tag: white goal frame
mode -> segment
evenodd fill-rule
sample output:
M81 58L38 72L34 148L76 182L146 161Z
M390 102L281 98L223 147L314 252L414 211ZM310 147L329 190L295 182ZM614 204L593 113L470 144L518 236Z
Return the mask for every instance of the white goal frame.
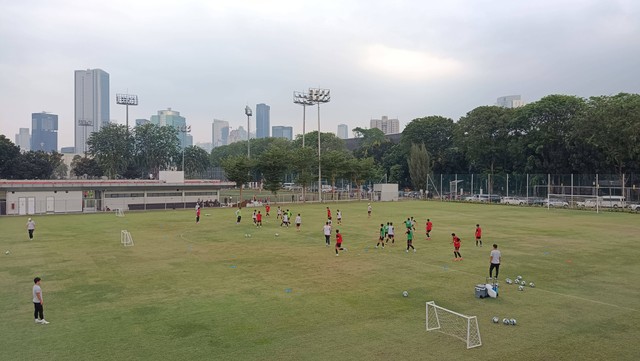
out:
M467 316L447 309L440 306L436 305L434 301L426 302L426 331L438 331L457 338L465 342L468 349L481 346L482 345L480 333L476 316Z
M116 208L115 210L114 208L115 215L118 217L123 217L125 216L124 209L120 208Z
M121 230L121 245L122 243L125 247L134 246L133 237L132 239L131 233L126 230Z

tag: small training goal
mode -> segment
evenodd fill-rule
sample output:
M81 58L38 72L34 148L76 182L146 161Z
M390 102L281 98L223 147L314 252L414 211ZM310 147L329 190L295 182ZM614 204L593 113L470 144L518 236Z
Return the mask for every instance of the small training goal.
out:
M117 208L114 210L117 217L123 217L125 216L124 209L120 208Z
M134 246L133 238L132 237L130 233L126 230L121 230L121 244L122 244L126 247L130 246Z
M482 345L481 340L480 333L476 316L467 316L436 305L434 301L426 302L426 331L438 331L457 338L465 342L467 346L467 349L480 346Z

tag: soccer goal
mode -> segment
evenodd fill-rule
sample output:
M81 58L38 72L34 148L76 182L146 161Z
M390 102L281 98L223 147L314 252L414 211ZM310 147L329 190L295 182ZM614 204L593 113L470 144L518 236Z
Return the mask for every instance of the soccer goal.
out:
M467 349L477 347L482 345L476 316L467 316L447 309L436 305L434 301L426 302L426 330L431 331L435 330L457 338L465 342L467 346Z
M126 230L121 230L121 244L122 244L126 247L130 246L134 246L134 243L131 234Z
M117 208L114 210L117 217L123 217L125 216L124 211L125 210L121 208Z

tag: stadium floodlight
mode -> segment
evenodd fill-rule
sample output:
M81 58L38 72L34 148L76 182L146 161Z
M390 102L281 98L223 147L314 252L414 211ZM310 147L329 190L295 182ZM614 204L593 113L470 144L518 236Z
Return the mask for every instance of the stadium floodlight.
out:
M307 93L294 91L293 94L293 102L296 104L302 105L303 107L303 118L302 141L302 146L304 149L305 145L305 137L306 129L305 131L306 115L306 106L309 106L314 104L314 103L310 101Z
M79 119L78 122L78 126L84 127L83 148L85 156L86 158L87 150L87 127L93 126L93 121L88 119Z
M126 123L127 131L129 128L129 113L128 108L130 105L133 106L137 106L138 104L138 97L137 95L127 94L116 94L116 103L120 105L125 105L126 107Z
M323 201L322 200L321 173L321 157L320 124L320 104L329 102L331 98L329 89L313 88L309 88L308 95L307 99L311 102L318 105L318 186L319 202Z
M247 154L249 160L250 158L250 118L252 115L252 109L247 105L245 108L245 114L247 117L247 149L248 153Z

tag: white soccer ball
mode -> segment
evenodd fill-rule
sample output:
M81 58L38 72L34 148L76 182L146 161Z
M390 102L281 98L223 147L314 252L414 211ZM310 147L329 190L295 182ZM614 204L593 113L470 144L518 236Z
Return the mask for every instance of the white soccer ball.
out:
M517 321L516 323L516 319L513 319L513 318L509 320L509 324L512 325L516 325Z
M524 286L519 286L518 289L520 291L524 291Z
M9 255L10 253L9 249L8 251L7 249L5 252L5 255Z
M403 291L402 295L405 297L408 297L409 294L408 291Z
M503 324L507 325L511 324L510 323L509 319L505 318L503 320Z
M496 316L492 318L492 322L495 323L499 323L499 317Z
M519 275L515 278L518 280L521 280L522 278L523 277Z
M275 235L273 236L278 237L279 235L279 233L275 233Z
M522 282L520 283L522 286L526 286L526 281L522 280L524 281L520 281Z
M248 234L248 237L251 238L253 236L250 234Z
M536 285L532 282L528 284L530 285L529 286L532 288L536 287L534 286Z
M510 278L506 278L505 281L507 284L512 284L513 282Z

